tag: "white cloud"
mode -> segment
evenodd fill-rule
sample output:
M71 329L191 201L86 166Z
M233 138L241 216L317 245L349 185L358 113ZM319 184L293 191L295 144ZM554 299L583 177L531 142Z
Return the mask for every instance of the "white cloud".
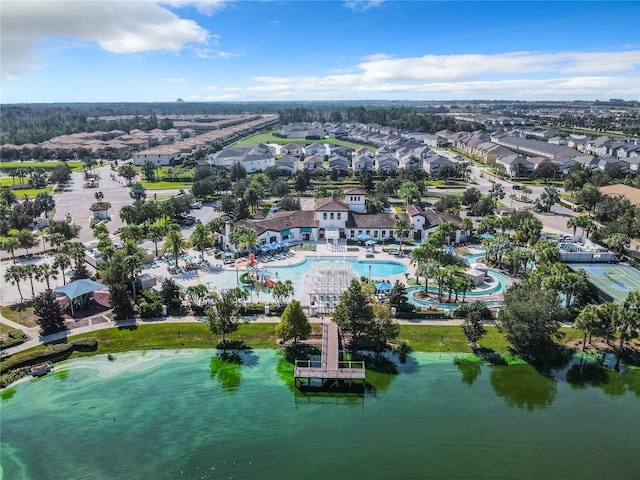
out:
M164 78L163 81L167 83L175 84L179 84L187 82L187 79L185 78Z
M83 1L61 0L3 0L1 33L2 51L2 78L13 79L25 73L42 67L46 63L38 54L38 46L50 39L73 39L97 44L105 51L120 54L154 51L178 52L188 45L194 44L207 45L214 38L194 21L183 19L166 9L149 0L125 1L91 0Z
M225 8L229 2L229 0L161 0L161 4L169 5L169 6L177 8L188 7L192 7L201 13L209 16Z
M251 79L259 84L246 89L250 92L295 92L301 97L346 99L360 93L366 98L382 98L375 93L384 94L387 99L399 95L407 96L414 94L428 99L430 93L440 93L442 97L457 98L463 95L467 98L569 98L605 98L616 97L637 99L640 93L638 86L640 82L640 52L635 50L614 52L513 52L494 55L457 55L443 56L427 55L422 57L393 59L382 55L376 55L356 66L355 73L288 77L258 76Z
M374 8L378 7L383 4L386 0L349 0L344 2L344 6L354 12L364 12Z

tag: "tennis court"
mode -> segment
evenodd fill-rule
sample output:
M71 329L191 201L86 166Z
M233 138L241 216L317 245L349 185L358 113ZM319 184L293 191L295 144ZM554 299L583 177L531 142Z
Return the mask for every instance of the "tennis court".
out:
M567 264L572 270L576 271L583 270L587 275L588 281L597 288L602 299L606 301L614 301L622 304L630 292L640 290L640 271L626 265L622 265L600 264L596 265L574 264Z

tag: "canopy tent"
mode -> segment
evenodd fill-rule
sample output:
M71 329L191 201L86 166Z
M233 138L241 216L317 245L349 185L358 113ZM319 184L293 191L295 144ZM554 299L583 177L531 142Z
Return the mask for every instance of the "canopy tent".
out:
M389 282L381 282L375 284L375 289L380 292L383 291L389 291L393 288L391 283Z
M73 309L73 300L76 298L91 292L108 288L107 286L89 279L81 279L59 287L55 288L55 290L63 294L69 298L71 307L72 315L74 314Z

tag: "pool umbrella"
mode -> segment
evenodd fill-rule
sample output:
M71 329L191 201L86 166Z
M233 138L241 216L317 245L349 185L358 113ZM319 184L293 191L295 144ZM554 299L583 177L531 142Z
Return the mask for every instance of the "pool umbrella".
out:
M490 239L494 236L488 233L484 233L479 235L479 237L483 239Z
M359 241L364 241L369 240L371 239L370 235L366 234L359 234L357 238L358 238Z

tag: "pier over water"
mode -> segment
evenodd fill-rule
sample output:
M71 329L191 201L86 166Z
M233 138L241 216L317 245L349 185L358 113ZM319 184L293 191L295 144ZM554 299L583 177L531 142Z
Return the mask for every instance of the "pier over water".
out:
M346 383L351 384L354 380L365 381L365 369L364 362L358 361L341 361L340 357L338 325L332 322L323 322L322 352L320 360L295 360L294 380L297 387L304 385L308 387L314 386L311 381L316 380L315 386L322 387L337 387Z

